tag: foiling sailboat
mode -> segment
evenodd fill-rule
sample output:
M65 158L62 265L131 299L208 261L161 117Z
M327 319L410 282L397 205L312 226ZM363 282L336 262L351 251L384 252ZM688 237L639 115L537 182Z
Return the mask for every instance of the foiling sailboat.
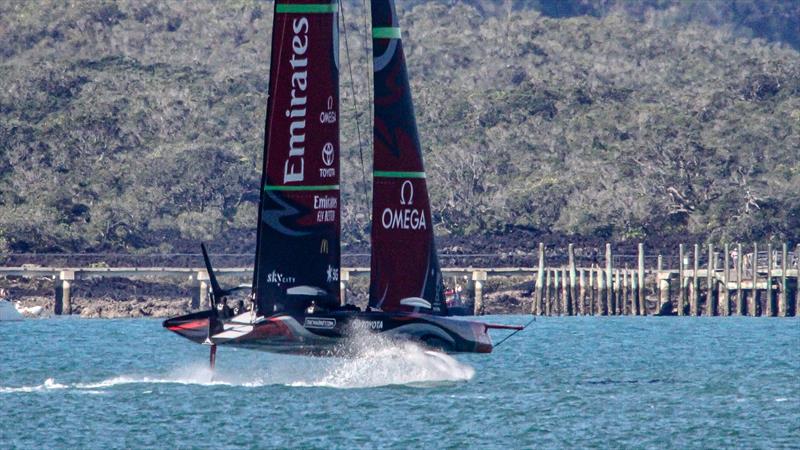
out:
M339 295L340 243L338 1L275 0L268 104L254 274L250 306L230 310L226 298L233 291L220 288L204 246L203 254L211 285L211 309L165 320L164 327L195 342L211 345L212 367L217 344L284 353L334 356L343 348L340 344L357 333L367 332L398 339L412 340L449 352L492 352L489 328L522 329L516 326L497 325L449 318L435 242L426 179L394 0L371 0L374 79L374 144L369 305L364 312L352 305L341 306Z

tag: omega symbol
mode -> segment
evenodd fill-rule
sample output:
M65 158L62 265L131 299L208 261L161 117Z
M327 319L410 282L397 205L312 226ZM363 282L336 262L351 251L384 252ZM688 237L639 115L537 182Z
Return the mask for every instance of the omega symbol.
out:
M401 186L400 199L400 205L412 205L413 203L414 190L413 185L410 180L405 180ZM408 200L406 200L406 186L408 186Z
M327 108L328 110L332 110L333 108L333 97L331 96L329 96L327 102Z

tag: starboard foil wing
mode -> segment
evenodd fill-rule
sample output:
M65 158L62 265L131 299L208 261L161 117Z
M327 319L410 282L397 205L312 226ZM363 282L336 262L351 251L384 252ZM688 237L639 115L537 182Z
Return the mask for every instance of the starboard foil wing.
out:
M324 290L328 295L319 297L318 303L339 304L340 239L339 132L338 0L275 0L268 101L257 233L257 245L253 287L259 313L269 315L276 311L301 307L286 291L297 286L312 286Z
M406 67L399 24L393 0L371 0L372 21L374 80L374 130L373 193L371 240L370 306L387 311L409 311L415 309L412 305L400 303L405 298L418 297L430 302L432 309L424 312L445 315L447 311L443 293L443 283L434 238L426 179Z

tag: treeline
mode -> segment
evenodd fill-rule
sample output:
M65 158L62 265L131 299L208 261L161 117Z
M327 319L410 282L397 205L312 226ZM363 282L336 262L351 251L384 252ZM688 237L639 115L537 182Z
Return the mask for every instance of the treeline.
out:
M717 15L719 23L693 19L685 11L697 2L577 0L568 14L552 14L548 2L463 2L400 2L404 40L431 191L435 224L443 242L482 243L480 237L522 234L579 240L670 240L677 236L729 240L798 239L800 223L800 55L781 34L780 20L760 34L728 20L739 1ZM195 250L197 240L217 241L217 250L249 251L253 244L264 122L273 2L246 0L234 2L195 1L170 4L155 1L77 2L44 1L0 3L0 252L85 251L165 252ZM368 75L361 1L346 2L342 43L342 88L344 231L349 246L363 246L369 236L355 121L359 120L367 175L371 156ZM771 8L791 23L791 2L757 2L762 12ZM356 108L354 109L344 44L352 56Z

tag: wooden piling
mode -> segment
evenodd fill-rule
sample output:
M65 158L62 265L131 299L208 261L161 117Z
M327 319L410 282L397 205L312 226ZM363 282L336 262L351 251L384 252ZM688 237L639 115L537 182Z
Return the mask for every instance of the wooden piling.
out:
M787 278L787 273L788 263L787 265L788 251L787 245L784 241L782 245L781 264L781 277L780 298L778 306L778 315L781 317L787 317L788 303ZM800 272L798 275L798 280L800 280Z
M579 289L577 305L577 310L576 314L586 315L586 283L585 270L580 268L578 279Z
M730 278L729 257L730 253L729 248L729 243L724 243L724 253L723 262L724 266L723 271L723 288L720 292L720 299L722 307L721 314L725 316L730 316L730 295L729 286Z
M568 277L568 272L566 267L562 267L561 270L562 281L561 302L561 314L567 316L572 314L570 306L571 299L570 298L569 282Z
M645 274L645 261L644 244L639 242L638 247L638 288L637 295L638 293L639 313L642 315L647 315L646 306L645 301L646 303Z
M758 267L758 245L754 241L753 245L752 268L752 282L751 293L748 304L748 314L751 316L757 316L757 306L758 302L757 293Z
M654 314L662 314L662 312L667 313L664 311L665 305L670 304L670 297L671 293L670 284L670 278L668 274L665 278L662 274L663 268L663 256L659 254L657 258L656 285L657 284L656 288L658 295L658 303L657 308ZM671 312L671 305L670 310Z
M484 315L483 292L483 284L488 278L487 272L483 271L473 271L472 275L472 279L474 282L475 289L474 306L474 315Z
M53 315L61 315L63 312L63 285L60 279L55 280L54 287L54 296Z
M345 269L341 269L339 278L340 284L340 306L346 305L347 296L346 292L347 284L350 278L350 271ZM457 287L455 281L453 285L454 293Z
M71 270L64 270L60 272L60 277L62 284L62 314L68 315L72 315L71 288L72 283L75 279L75 272Z
M714 269L714 245L709 242L708 247L706 275L706 316L712 316L716 315L716 311L714 297L713 281Z
M597 275L598 292L597 299L597 315L607 315L607 309L605 308L606 300L606 288L605 273L602 268L598 267L596 275Z
M629 292L627 287L625 285L629 282L626 279L629 272L628 268L623 270L619 270L618 275L618 279L620 283L621 288L623 292L618 296L617 301L617 310L619 315L626 315L627 302L629 301Z
M555 268L554 272L554 276L553 307L552 311L554 315L555 314L560 312L559 292L561 276L561 270Z
M736 315L740 316L744 315L745 307L745 292L743 288L742 281L744 275L743 266L743 247L741 243L737 243L737 256L735 264L736 264L736 279L737 295L735 312L736 310Z
M639 271L631 273L631 309L636 309L636 315L641 316L645 315L641 305L639 303L639 294L642 290L642 288L639 284ZM630 313L633 314L633 312Z
M694 257L693 266L692 287L690 301L690 315L695 317L699 315L699 259L700 255L699 244L694 244Z
M539 244L538 265L538 270L536 284L536 299L533 312L538 315L542 315L544 311L544 301L543 297L544 293L545 272L545 250L544 245L541 241Z
M595 292L595 276L594 278L595 270L593 266L592 268L588 269L588 315L595 315L595 301L596 297Z
M772 244L768 242L767 247L767 268L766 291L765 312L764 314L768 317L774 316L773 300L772 277L772 269L773 261L772 248Z
M551 287L551 272L548 268L545 272L546 272L546 277L544 293L544 301L543 305L544 309L544 314L549 316L551 313L550 300L549 302L550 297Z
M794 255L795 255L795 259L796 267L797 272L795 292L795 301L793 310L795 316L800 316L800 244L797 244Z
M622 286L622 270L617 269L617 281L614 285L617 294L615 298L614 306L618 316L625 314L625 303L622 299L623 292L619 292L625 290Z
M612 252L610 243L606 243L605 255L606 259L606 278L607 282L606 297L606 304L605 309L608 315L613 315L614 311L613 306L613 297L614 289L612 280L613 276L612 269Z
M199 283L197 303L192 302L192 309L211 308L208 295L209 289L209 276L207 270L201 270L196 273L196 279Z
M569 302L570 310L568 314L577 315L577 303L578 305L577 297L578 297L576 288L577 276L574 254L574 245L569 242L568 247L569 280Z
M685 249L684 244L679 244L679 292L677 309L677 313L680 317L684 315L684 311L686 300L686 291L685 284L684 267Z

